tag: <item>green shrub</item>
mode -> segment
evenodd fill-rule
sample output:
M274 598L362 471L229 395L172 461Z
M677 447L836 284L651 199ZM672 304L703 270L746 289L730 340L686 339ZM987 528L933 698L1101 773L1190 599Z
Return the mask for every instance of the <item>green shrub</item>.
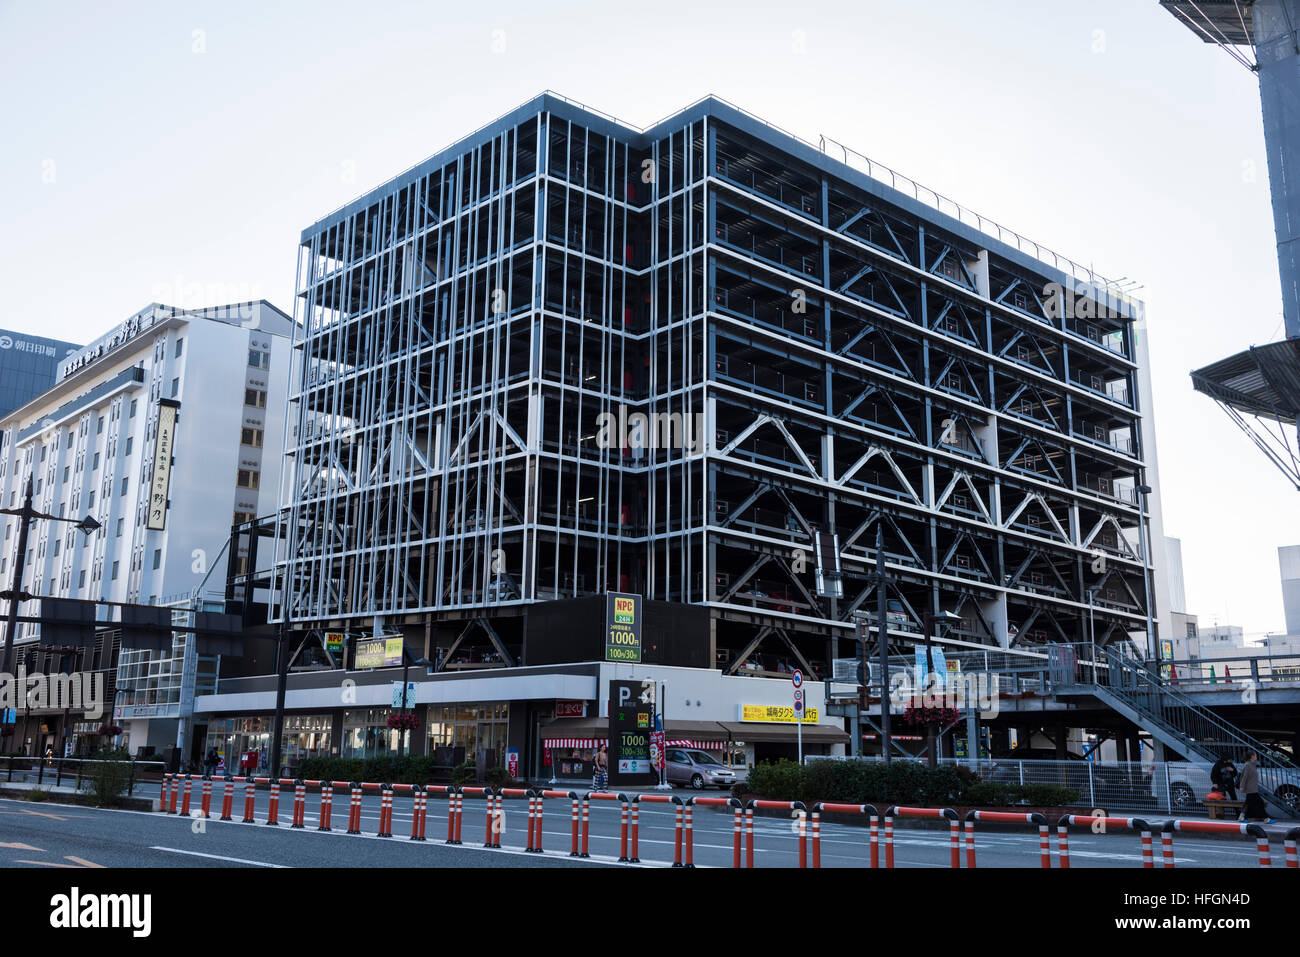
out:
M456 786L462 786L471 783L477 779L477 770L475 762L471 761L467 761L462 764L457 766L452 769L451 778L451 783Z
M941 806L1007 806L1017 803L1048 807L1071 804L1079 795L1072 789L1049 785L1014 786L980 780L971 769L948 765L931 768L919 761L899 760L889 762L855 760L833 761L814 761L802 767L793 761L759 762L750 772L748 781L733 788L732 795L743 798L758 797L781 801L825 802L875 805L881 812L890 805Z
M301 778L315 780L344 781L352 782L372 779L366 777L365 770L366 760L358 758L326 757L308 757L299 764L298 773Z
M512 778L507 769L500 767L489 768L485 773L484 780L486 785L496 788L511 787L515 787L520 784Z
M39 787L35 787L28 790L26 794L26 800L33 802L41 802L48 801L49 797L49 792Z
M1006 806L1013 803L1010 788L1004 784L993 782L985 782L977 780L966 785L962 802L964 805L989 807Z
M1076 789L1054 785L1036 784L1016 785L1009 787L1013 801L1036 807L1054 807L1072 804L1078 800L1080 794Z
M760 761L750 770L748 783L750 792L771 800L784 801L798 801L803 799L807 769L792 761L785 759L776 762Z
M90 776L90 791L98 807L112 807L116 805L127 790L133 770L129 761L125 749L105 749L94 755L95 759Z

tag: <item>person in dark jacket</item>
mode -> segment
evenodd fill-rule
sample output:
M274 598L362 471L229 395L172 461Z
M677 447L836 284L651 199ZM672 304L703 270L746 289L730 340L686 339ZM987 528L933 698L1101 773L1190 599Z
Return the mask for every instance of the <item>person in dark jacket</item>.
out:
M208 778L213 776L220 762L220 758L217 749L211 746L206 755L204 761L204 773Z
M1227 757L1221 757L1212 767L1210 771L1210 777L1212 784L1224 794L1228 800L1237 801L1237 795L1236 787L1237 769L1231 759Z

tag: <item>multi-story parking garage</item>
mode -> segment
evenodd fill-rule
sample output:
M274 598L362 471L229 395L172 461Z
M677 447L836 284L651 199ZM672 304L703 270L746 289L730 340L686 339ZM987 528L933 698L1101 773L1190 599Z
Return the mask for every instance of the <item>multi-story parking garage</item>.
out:
M1147 603L1140 528L1143 500L1158 522L1158 498L1135 491L1153 483L1141 364L1140 305L1027 254L711 97L643 131L544 94L305 230L302 239L296 425L285 444L295 461L281 564L288 585L282 615L290 624L397 629L425 637L441 668L527 663L528 608L612 590L707 607L707 659L728 671L799 666L819 675L851 648L853 612L871 609L876 531L883 526L893 626L916 633L926 613L957 612L956 640L1009 646L1145 634ZM838 601L814 593L813 532L838 535L844 594Z
M1082 641L1148 641L1164 582L1144 543L1162 540L1152 436L1140 305L1073 264L839 147L815 147L710 97L643 131L545 93L303 231L299 269L299 326L286 435L289 483L278 528L276 620L295 635L295 667L344 667L326 633L403 635L442 673L420 683L419 707L473 704L453 735L427 715L430 746L510 741L533 772L549 763L551 742L596 741L602 700L564 667L599 660L605 591L645 595L642 669L720 669L728 675L778 677L793 668L828 679L833 660L856 655L855 615L875 612L876 536L886 556L888 629L902 647L942 611L960 618L943 640L1005 649ZM740 682L730 701L676 700L666 719L690 741L791 740L794 732L718 725L789 697L788 682ZM331 707L333 749L384 724L380 712L345 711L295 679L286 698L290 712ZM266 714L275 698L264 679L231 679L199 706L212 715ZM818 560L839 563L838 589L817 589ZM490 712L510 730L499 734L474 716ZM844 744L843 731L824 728L823 746ZM387 704L379 684L357 706Z

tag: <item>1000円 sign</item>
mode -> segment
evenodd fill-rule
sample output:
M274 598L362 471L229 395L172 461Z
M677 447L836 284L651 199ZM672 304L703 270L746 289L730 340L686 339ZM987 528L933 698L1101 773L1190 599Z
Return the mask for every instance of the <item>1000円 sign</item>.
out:
M641 596L621 593L608 593L605 642L605 661L641 663L641 619L643 611L643 600Z

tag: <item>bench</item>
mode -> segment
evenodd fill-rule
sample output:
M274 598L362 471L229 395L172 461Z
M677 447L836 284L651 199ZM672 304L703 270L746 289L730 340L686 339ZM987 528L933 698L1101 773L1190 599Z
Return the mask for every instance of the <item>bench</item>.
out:
M1241 810L1244 806L1244 801L1225 800L1208 800L1204 802L1209 819L1223 819L1227 810L1231 808L1233 812L1231 819L1239 819Z

